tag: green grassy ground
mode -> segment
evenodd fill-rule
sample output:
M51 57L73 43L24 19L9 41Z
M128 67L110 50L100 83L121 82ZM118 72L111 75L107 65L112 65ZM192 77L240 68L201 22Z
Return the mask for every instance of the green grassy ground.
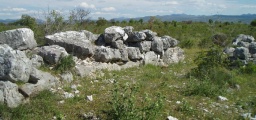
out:
M38 120L53 119L54 115L59 120L74 120L83 119L84 114L92 113L101 119L118 119L122 114L123 119L134 118L147 119L147 117L154 119L166 119L167 116L173 116L179 119L204 119L214 120L241 119L241 114L250 112L256 114L256 89L255 73L247 74L237 69L230 70L225 68L215 69L211 72L209 79L195 77L191 74L191 70L197 66L194 60L200 51L208 50L212 44L211 37L216 34L221 33L227 35L227 39L230 43L238 34L247 34L256 37L255 27L239 23L215 23L211 24L205 23L196 23L188 24L179 22L175 24L162 22L156 23L151 26L146 23L120 23L113 24L109 23L101 26L96 26L93 24L88 25L83 28L94 33L102 33L106 27L115 25L124 27L129 25L134 27L136 31L150 29L158 33L158 36L169 35L181 41L180 46L184 48L186 57L184 61L177 64L172 64L167 67L162 67L149 65L127 69L120 71L99 71L98 74L101 75L94 79L88 78L81 78L75 77L73 83L62 86L62 90L72 93L71 85L82 85L77 89L80 91L79 95L73 98L65 99L62 94L45 91L36 96L30 98L30 102L13 109L8 108L4 105L0 105L0 116L5 120ZM36 34L37 41L41 42L44 35L40 28ZM12 29L18 26L0 25L0 31ZM228 101L220 101L216 98L220 95L226 97ZM87 95L93 95L93 101L87 101ZM64 99L64 103L59 103ZM51 73L57 74L56 71Z

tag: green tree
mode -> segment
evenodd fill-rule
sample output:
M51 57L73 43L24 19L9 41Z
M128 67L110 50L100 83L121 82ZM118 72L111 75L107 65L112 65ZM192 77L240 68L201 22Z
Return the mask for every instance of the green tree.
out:
M44 28L46 36L48 34L50 34L62 31L64 28L65 23L64 22L64 18L59 11L53 10L52 10L46 14L45 17L46 21L45 24L45 28Z
M214 20L210 19L207 21L211 24L214 22L212 21Z
M142 24L143 23L143 19L139 19L139 23Z
M99 17L97 21L96 22L97 26L102 26L106 25L108 21L104 18L103 17Z
M256 25L256 19L252 21L251 21L250 25L255 27Z
M25 14L21 16L21 19L20 19L13 24L16 25L26 26L33 30L35 30L37 25L36 20L35 18Z

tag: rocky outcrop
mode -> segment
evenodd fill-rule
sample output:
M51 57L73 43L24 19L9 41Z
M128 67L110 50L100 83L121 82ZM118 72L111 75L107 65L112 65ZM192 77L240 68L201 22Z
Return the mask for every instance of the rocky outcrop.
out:
M256 62L256 43L254 37L253 37L249 35L240 34L234 39L232 43L233 45L232 47L228 47L224 49L224 53L226 53L229 57L231 61L238 60L242 61L245 65L246 64L249 62Z
M43 57L44 61L50 64L54 64L58 63L58 61L62 58L66 56L68 56L68 54L65 49L66 48L61 47L57 45L52 45L50 46L44 46L39 48L38 50L38 54Z
M29 58L28 59L25 53L25 52L18 50L13 50L12 48L5 44L1 44L0 47L0 70L1 68L0 75L0 79L7 80L14 82L20 81L25 82L27 82L31 73L32 69L32 63Z
M31 29L25 28L19 28L21 29L10 30L2 32L0 32L0 44L6 44L10 46L11 47L16 50L16 49L20 50L31 49L35 48L37 45L37 44L34 38L34 33Z

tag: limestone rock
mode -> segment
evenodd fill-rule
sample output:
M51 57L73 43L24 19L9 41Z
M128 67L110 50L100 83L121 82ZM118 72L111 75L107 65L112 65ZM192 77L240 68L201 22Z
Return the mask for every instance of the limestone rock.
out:
M233 57L234 55L235 48L231 47L227 48L225 48L224 50L224 54L225 52L229 57Z
M165 64L178 63L180 61L184 60L185 56L184 55L184 51L179 47L175 47L173 48L168 48L165 52L163 56L163 61Z
M120 51L118 49L114 49L102 46L97 48L96 47L94 58L97 62L109 62L122 60Z
M138 42L137 45L139 48L141 53L149 52L151 48L151 43L152 45L151 41L141 41L143 42Z
M43 58L46 62L50 64L54 64L58 63L58 61L62 58L66 56L68 56L68 54L64 48L57 45L52 45L50 46L44 46L38 49L38 54L43 57Z
M154 37L152 43L151 49L158 54L160 54L161 55L164 49L163 43L160 37Z
M104 38L106 43L110 43L119 39L123 40L125 41L128 37L124 30L122 30L124 29L118 26L112 26L107 28L106 28L104 32Z
M30 59L31 59L32 65L32 66L37 68L44 64L43 58L41 56L34 54L33 54Z
M144 59L143 60L144 64L150 64L157 65L160 58L158 56L155 52L151 51L146 53L145 52Z
M18 90L18 86L15 84L9 81L0 81L0 102L7 104L8 107L14 108L21 104L22 103L24 98L22 94L20 94Z
M235 47L234 53L234 57L238 58L242 60L248 60L249 56L250 58L249 49L248 48L242 47L237 47L236 49Z
M252 54L256 54L256 42L252 42L249 46L248 49L249 47L249 52Z
M118 49L123 49L125 46L122 40L116 40L118 41L114 41L111 43L111 47Z
M131 35L130 35L128 40L126 41L129 42L140 42L145 40L147 36L146 35L144 32L135 32Z
M133 33L133 28L134 30L133 26L127 26L123 28L123 29L128 36L131 36Z
M32 72L29 82L31 83L27 83L23 85L19 88L23 95L28 96L26 97L33 95L35 95L44 90L48 90L52 87L54 87L59 84L59 81L53 76L49 73L41 71L35 68L33 68L33 72Z
M137 61L135 60L139 60L143 57L142 56L140 52L139 48L135 47L128 47L126 48L128 53L128 57L129 59L135 61L133 60Z
M26 57L25 52L17 50L13 50L12 48L5 44L1 44L0 47L0 79L6 79L13 82L19 81L26 82L29 80L29 76L31 72L32 68L32 63L29 58Z
M249 43L254 42L255 39L253 39L255 38L249 35L248 35L241 34L237 36L233 41L233 45L237 45L238 43L238 42L242 41L243 42L248 42Z
M49 35L45 36L46 40L47 43L51 45L58 45L65 48L68 53L72 53L74 55L79 57L80 58L84 58L89 57L93 55L94 48L91 42L92 41L88 39L91 38L85 35L87 34L82 31L79 32L75 31L65 31L67 32L63 32L52 34L54 35Z
M157 33L147 29L148 30L143 30L140 32L144 32L146 35L146 40L149 41L153 41L153 39L156 35L157 37Z
M6 44L10 46L11 47L16 50L16 49L20 50L31 49L35 48L37 45L37 44L34 38L34 33L31 29L25 28L20 28L18 29L10 30L2 32L0 32L0 44Z
M166 35L161 37L161 39L169 42L170 47L176 47L179 44L179 41L171 37ZM165 47L164 48L168 47L168 43L166 42L166 45L164 45ZM167 46L166 46L167 45Z

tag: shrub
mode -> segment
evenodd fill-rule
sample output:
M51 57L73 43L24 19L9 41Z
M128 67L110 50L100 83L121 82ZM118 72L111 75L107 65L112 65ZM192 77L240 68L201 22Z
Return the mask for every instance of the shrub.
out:
M74 63L73 56L72 55L68 55L70 56L63 57L56 66L55 69L56 70L62 72L69 70L75 66L75 61Z
M250 62L246 65L244 66L242 66L241 65L240 70L242 73L251 74L256 73L256 65L254 63Z

